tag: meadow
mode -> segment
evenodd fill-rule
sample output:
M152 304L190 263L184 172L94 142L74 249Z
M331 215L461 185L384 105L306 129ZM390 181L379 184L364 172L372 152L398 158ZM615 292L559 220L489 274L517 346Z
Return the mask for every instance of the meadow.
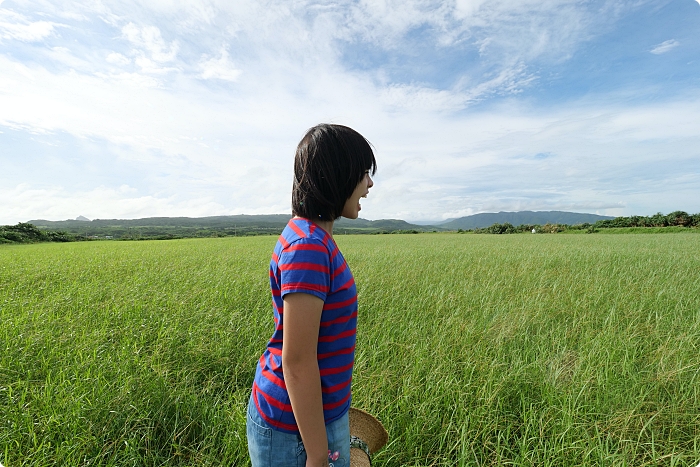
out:
M336 238L357 280L360 310L352 404L376 414L390 432L390 443L374 457L374 466L697 466L700 454L700 234L633 235L481 235L437 234L399 235L340 235ZM21 245L0 247L0 463L6 466L248 466L244 415L256 362L273 328L267 270L275 236L262 237Z

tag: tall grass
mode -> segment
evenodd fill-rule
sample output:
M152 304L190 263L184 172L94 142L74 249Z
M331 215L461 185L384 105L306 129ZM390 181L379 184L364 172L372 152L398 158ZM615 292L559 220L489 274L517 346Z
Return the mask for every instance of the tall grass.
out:
M375 457L375 465L520 465L524 466L619 465L696 465L700 460L700 258L699 235L486 236L430 234L391 236L337 236L338 242L355 275L359 293L360 316L353 396L354 404L379 416L390 433L390 444ZM256 362L272 330L267 266L275 237L260 237L147 242L99 242L1 247L0 252L0 449L0 460L6 467L56 465L247 465L245 409Z

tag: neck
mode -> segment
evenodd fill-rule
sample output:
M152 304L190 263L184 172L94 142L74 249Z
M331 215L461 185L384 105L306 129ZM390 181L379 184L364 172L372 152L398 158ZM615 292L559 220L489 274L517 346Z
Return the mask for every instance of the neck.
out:
M334 221L313 221L313 222L324 230L333 238L333 227Z
M309 220L321 228L325 231L333 238L333 227L334 221L327 221L317 220L307 219ZM294 216L297 217L299 216Z

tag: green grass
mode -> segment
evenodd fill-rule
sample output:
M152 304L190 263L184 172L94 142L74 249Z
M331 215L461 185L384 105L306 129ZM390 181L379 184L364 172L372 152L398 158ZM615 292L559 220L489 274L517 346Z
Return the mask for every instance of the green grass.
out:
M376 466L433 465L609 466L698 465L700 457L700 235L598 235L431 235L337 236L337 240L356 277L361 307L353 394L354 404L379 416L390 433L390 444L375 457ZM256 362L272 330L267 268L275 237L254 237L143 242L103 242L0 247L0 461L5 467L56 465L172 466L199 465L247 465L245 409Z

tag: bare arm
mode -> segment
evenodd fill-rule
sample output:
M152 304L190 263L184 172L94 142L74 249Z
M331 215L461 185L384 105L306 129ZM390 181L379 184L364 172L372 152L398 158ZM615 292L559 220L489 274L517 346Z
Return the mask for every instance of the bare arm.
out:
M284 371L284 377L294 414L307 455L307 467L328 466L328 443L324 419L320 375L317 358L318 335L324 302L318 297L303 293L291 293L284 296L284 305L282 363Z

